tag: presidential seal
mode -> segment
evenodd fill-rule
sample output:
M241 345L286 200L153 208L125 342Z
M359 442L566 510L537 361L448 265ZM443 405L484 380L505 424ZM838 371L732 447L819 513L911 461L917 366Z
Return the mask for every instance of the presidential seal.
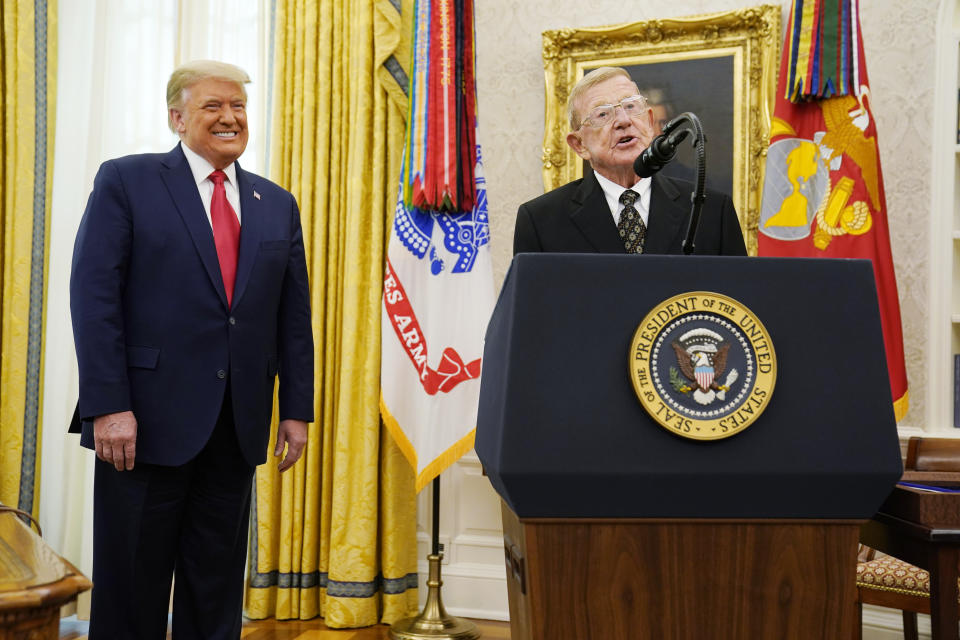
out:
M686 438L708 440L725 438L740 432L755 421L767 407L774 388L777 368L775 352L769 334L758 317L739 301L720 294L709 292L687 292L666 300L651 310L638 326L631 344L628 364L632 382L640 403L654 420L670 431Z

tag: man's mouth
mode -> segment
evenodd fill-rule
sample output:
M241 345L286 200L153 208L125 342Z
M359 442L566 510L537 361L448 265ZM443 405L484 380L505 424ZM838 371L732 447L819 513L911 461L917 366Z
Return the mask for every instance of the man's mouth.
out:
M230 132L212 132L216 137L226 139L231 139L237 137L237 132L228 131Z
M622 147L629 146L637 139L633 136L623 136L616 142L615 147Z

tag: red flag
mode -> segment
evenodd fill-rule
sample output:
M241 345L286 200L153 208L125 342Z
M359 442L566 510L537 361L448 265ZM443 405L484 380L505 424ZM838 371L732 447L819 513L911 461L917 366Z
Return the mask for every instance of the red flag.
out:
M850 0L841 2L839 24L849 28L848 37L840 38L841 45L850 47L839 52L838 59L852 59L848 87L841 88L840 95L824 98L799 95L795 104L787 98L787 79L798 71L789 66L797 61L810 62L802 47L818 48L818 42L812 42L802 24L811 18L810 12L802 14L802 1L793 2L793 6L783 50L776 104L768 152L757 249L761 256L849 258L870 259L874 267L892 396L897 421L906 414L909 401L898 296L889 238L888 217L881 168L876 125L873 115L857 6Z

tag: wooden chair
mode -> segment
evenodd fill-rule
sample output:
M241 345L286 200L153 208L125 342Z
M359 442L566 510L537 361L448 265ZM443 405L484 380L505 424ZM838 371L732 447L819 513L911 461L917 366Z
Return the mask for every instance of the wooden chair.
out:
M858 627L858 637L862 637L862 608L863 603L902 610L904 634L905 640L918 640L917 613L930 614L930 576L927 571L888 555L878 556L874 549L861 545L857 566L858 610L861 617L861 623ZM960 483L960 439L910 437L902 481L924 483Z

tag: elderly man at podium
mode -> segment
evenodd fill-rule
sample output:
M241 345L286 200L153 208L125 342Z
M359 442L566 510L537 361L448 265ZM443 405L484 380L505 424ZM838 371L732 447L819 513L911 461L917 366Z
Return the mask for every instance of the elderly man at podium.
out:
M634 162L654 138L653 112L627 71L617 67L601 67L585 75L571 91L567 107L571 130L565 140L579 156L590 163L592 170L582 177L521 205L517 215L514 239L514 253L539 252L680 254L686 233L692 183L658 174L641 179L634 171ZM695 243L695 254L746 256L746 248L734 206L728 195L707 190Z

